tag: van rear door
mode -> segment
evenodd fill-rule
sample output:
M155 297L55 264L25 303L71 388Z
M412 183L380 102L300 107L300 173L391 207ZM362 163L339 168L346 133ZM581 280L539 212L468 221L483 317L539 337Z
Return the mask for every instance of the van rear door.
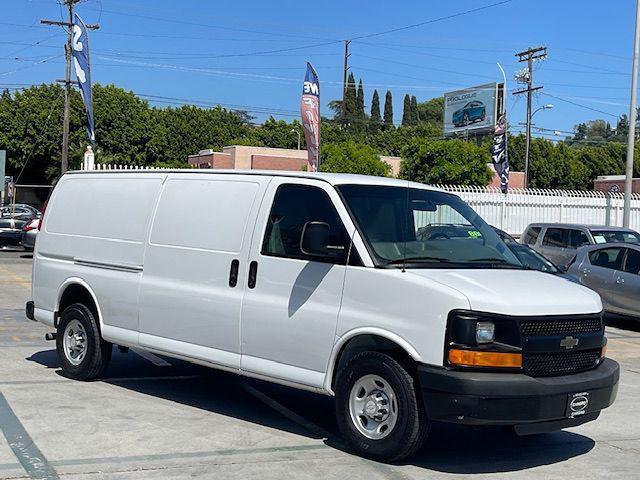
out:
M250 280L243 303L241 324L242 346L242 370L278 378L314 387L322 387L329 356L335 340L335 333L342 294L349 243L355 229L335 190L327 183L313 180L277 178L270 185L262 207L253 237L250 259ZM330 228L330 245L344 247L344 254L333 259L315 257L305 254L300 247L301 235L306 222L326 222Z
M140 344L158 350L187 356L235 369L240 368L240 351L239 328L241 302L246 283L247 260L253 228L260 203L270 176L195 174L170 174L165 183L157 207L147 244L140 296Z

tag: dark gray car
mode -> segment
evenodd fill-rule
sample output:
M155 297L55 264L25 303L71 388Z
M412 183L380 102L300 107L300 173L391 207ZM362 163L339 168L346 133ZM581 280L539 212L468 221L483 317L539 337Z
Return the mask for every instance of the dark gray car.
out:
M567 271L579 280L579 282L600 294L606 312L625 316L640 318L640 245L613 243L611 244L587 246L579 249L576 257L569 267Z
M537 223L527 226L521 238L521 242L531 247L560 267L566 267L576 255L578 248L588 245L616 243L623 243L640 244L640 234L633 230L625 228L574 224L544 223Z

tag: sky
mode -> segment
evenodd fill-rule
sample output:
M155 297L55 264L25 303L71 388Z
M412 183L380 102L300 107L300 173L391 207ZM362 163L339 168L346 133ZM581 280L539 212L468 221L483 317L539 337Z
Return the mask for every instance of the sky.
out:
M635 5L631 0L602 1L592 0L536 0L376 1L327 0L316 2L271 1L139 0L81 0L75 9L87 23L100 23L100 30L90 32L93 82L118 86L144 96L152 105L167 106L188 103L248 110L259 122L270 116L290 121L299 117L299 104L306 60L315 66L321 82L322 114L331 115L326 103L341 96L344 40L351 39L349 65L356 78L363 78L367 113L374 88L383 100L387 88L394 96L394 122L401 122L403 97L407 93L422 101L441 96L447 91L503 80L495 62L500 62L507 72L507 89L518 89L513 74L523 67L513 53L535 46L547 46L549 58L534 65L534 84L544 87L533 99L534 108L551 103L554 108L536 112L534 134L556 139L569 135L576 123L603 118L614 126L618 116L629 111ZM48 83L64 77L64 32L61 27L39 25L42 18L60 20L65 13L56 0L4 0L0 28L0 88L20 88L32 84ZM515 132L525 120L526 97L507 95L508 120Z

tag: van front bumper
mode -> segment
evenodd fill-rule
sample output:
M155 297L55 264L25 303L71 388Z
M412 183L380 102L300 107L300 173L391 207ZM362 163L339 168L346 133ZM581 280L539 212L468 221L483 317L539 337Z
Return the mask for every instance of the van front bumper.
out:
M428 417L433 420L473 425L513 425L520 434L547 432L578 425L597 418L601 410L611 405L616 398L619 378L619 365L611 359L605 359L597 368L588 371L571 375L550 377L535 377L514 373L496 373L448 370L447 368L422 365L417 368L423 398ZM582 412L572 417L570 402L578 393L584 393L589 402Z

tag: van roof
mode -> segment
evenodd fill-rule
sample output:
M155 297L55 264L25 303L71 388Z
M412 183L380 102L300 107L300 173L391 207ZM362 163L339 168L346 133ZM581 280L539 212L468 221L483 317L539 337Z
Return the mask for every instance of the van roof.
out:
M138 174L142 175L151 174L185 173L192 174L222 174L276 176L280 177L303 178L321 180L329 183L333 185L353 184L406 187L441 191L440 189L420 183L395 178L361 175L340 173L302 172L270 170L208 169L198 169L191 168L187 169L181 169L117 170L69 171L64 175L125 174Z

